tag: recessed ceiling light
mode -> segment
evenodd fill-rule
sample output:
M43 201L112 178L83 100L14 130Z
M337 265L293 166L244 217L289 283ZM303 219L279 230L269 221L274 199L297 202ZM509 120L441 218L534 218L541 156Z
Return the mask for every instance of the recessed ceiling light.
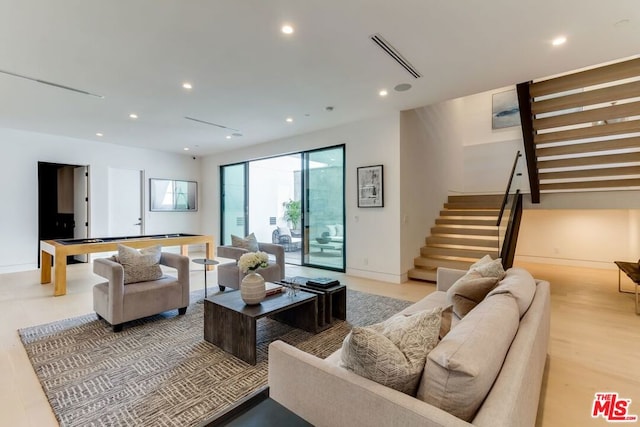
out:
M130 113L132 114L129 114L129 117L132 119L137 119L138 117L138 115L134 113Z
M387 90L383 89L384 90L380 90L379 93L380 96L383 97L387 96L388 94Z
M192 89L192 84L188 82L184 82L182 85L182 86L184 89L188 89L188 90Z
M231 135L228 135L224 138L229 139L233 138L232 137Z
M552 42L552 45L557 46L564 44L567 40L566 37L562 36L558 36L560 37L556 37Z
M293 27L291 25L287 24L286 24L281 27L281 29L282 33L287 34L292 34L294 31Z
M189 148L188 147L184 147L183 150L185 151L189 151Z
M96 136L101 137L104 135L102 134L104 133L98 132L97 131Z
M291 123L293 122L293 118L292 117L288 117L284 120L286 120L286 122Z

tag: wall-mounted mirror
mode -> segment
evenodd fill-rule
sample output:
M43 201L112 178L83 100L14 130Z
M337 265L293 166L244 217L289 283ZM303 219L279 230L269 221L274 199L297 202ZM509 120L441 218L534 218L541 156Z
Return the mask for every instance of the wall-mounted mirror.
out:
M188 181L150 178L150 211L197 211L197 182L193 181Z

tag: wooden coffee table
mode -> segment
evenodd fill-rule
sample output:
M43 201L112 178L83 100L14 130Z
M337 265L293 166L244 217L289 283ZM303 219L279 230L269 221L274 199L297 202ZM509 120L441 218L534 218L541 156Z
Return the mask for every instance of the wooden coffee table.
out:
M346 287L343 283L330 287L320 288L306 285L307 281L313 279L306 277L296 276L285 278L286 282L292 282L299 286L303 291L316 294L318 297L318 329L325 329L331 326L335 319L346 320L346 302L347 298Z
M294 296L290 296L283 293L268 297L257 305L246 305L241 297L240 291L233 291L216 295L204 300L204 339L252 365L256 365L256 323L257 319L268 316L287 324L313 333L317 332L318 305L316 294L300 291Z

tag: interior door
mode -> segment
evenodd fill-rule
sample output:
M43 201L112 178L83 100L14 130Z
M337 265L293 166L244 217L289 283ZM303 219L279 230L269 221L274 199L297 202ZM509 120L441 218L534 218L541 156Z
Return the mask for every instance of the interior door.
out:
M137 236L144 234L143 195L143 186L144 172L140 170L136 170L109 168L108 175L108 211L109 213L108 228L109 237Z
M80 239L89 237L89 225L88 206L89 202L88 185L88 166L80 166L74 168L73 172L74 176L74 187L73 191L74 203L74 239ZM89 257L85 254L74 256L74 259L80 262L87 262L88 258Z

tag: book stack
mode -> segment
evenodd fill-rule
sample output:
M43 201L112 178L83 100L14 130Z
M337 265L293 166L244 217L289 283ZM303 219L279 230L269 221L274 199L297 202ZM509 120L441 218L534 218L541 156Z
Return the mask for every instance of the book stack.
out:
M306 286L313 288L322 289L326 289L341 284L338 280L330 278L314 278L306 281Z
M283 286L275 283L270 282L266 282L265 285L266 290L265 295L266 296L276 295L277 294L282 292L283 290Z

